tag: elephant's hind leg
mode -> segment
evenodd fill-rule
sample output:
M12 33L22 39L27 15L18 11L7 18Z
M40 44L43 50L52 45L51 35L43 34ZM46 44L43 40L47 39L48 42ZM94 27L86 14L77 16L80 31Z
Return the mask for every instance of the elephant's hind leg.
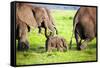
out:
M90 40L91 39L85 39L82 43L81 41L80 48L81 50L85 49L87 47L88 43Z
M80 50L79 38L78 33L76 28L75 30L75 38L77 46L77 50Z

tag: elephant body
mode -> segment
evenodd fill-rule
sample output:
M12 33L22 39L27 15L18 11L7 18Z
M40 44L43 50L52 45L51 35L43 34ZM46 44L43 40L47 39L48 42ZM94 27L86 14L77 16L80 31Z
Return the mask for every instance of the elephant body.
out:
M87 42L91 41L95 36L96 38L97 33L96 30L97 32L96 27L96 7L80 7L76 14L74 18L73 24L75 39L76 39L77 47L78 50L82 50L82 49L86 48L87 44ZM81 41L84 40L83 42Z
M33 6L26 3L17 3L16 6L16 39L18 39L18 48L20 51L23 47L28 49L29 48L29 44L27 38L27 34L30 30L30 28L39 28L39 32L41 32L41 28L44 28L45 30L45 35L47 38L47 30L51 30L52 34L55 30L55 25L53 23L55 22L51 21L51 18L50 13L46 12L50 10L47 9L42 7Z
M66 50L68 50L68 46L65 39L61 37L55 36L49 36L46 41L46 51L50 52L54 49L56 49L62 52Z

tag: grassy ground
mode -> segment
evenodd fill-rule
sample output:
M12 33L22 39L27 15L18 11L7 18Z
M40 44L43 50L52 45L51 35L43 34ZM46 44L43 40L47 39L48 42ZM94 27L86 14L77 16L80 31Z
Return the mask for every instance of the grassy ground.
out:
M38 34L38 29L34 29L36 30L30 30L32 31L28 34L28 38L30 45L30 49L27 51L22 52L18 51L16 51L16 64L18 65L22 65L37 64L52 63L70 62L74 62L87 61L95 61L96 59L96 39L92 40L89 44L88 42L88 47L86 49L82 51L77 51L76 49L76 45L74 37L73 40L73 45L72 49L66 52L56 52L58 51L52 52L45 52L45 42L46 38L45 38L44 34ZM52 10L52 15L54 18L55 24L58 30L59 36L61 36L65 38L67 43L69 44L72 32L72 30L73 16L74 16L76 11L74 10L68 10L64 11L64 10L62 11L58 10L54 10L53 12Z

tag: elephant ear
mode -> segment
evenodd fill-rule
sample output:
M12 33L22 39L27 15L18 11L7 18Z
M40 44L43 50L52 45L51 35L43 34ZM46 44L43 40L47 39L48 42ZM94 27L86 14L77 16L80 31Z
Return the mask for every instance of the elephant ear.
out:
M22 5L22 6L17 7L16 15L17 14L16 16L18 16L18 19L24 23L26 23L28 26L36 28L37 26L37 24L34 16L32 10L30 6L26 5Z

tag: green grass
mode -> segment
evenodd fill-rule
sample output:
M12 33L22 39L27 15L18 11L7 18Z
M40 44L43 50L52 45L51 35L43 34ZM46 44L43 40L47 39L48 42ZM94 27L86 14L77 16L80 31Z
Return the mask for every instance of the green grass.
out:
M56 52L58 51L50 52L45 52L45 41L46 39L44 35L44 31L43 29L42 34L38 34L38 29L33 30L33 28L29 34L28 32L28 38L30 45L30 49L27 51L22 52L20 51L16 51L16 64L18 65L22 65L37 64L53 63L69 62L74 62L89 61L96 61L96 39L95 39L88 43L88 47L85 50L79 51L76 50L76 45L74 37L73 40L73 45L72 49L66 52ZM53 19L54 17L55 24L57 28L59 34L57 35L64 37L66 40L67 44L69 44L72 32L72 30L73 18L76 12L75 10L68 10L64 11L63 9L63 11L59 10L53 10L52 13Z

